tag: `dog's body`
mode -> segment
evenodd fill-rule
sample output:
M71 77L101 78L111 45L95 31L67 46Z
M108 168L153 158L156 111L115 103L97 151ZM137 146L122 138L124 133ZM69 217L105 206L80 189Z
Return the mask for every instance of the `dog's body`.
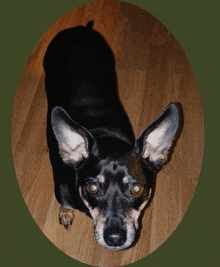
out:
M141 211L148 201L154 175L162 166L165 162L173 140L179 125L179 115L177 106L173 104L169 105L163 112L160 117L151 124L135 139L129 120L118 98L114 58L112 51L100 34L92 29L93 22L89 22L86 27L81 26L62 31L54 38L48 47L44 60L45 78L45 85L48 101L48 111L47 138L55 185L55 194L58 201L61 205L60 222L67 228L73 218L72 209L77 209L92 216L95 229L96 240L106 248L114 250L123 249L131 245L134 241L135 231L138 227L138 217Z

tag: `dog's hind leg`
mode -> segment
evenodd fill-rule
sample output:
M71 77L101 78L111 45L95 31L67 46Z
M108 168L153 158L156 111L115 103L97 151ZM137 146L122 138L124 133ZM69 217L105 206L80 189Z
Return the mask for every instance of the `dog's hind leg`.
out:
M59 218L60 224L64 226L67 231L68 228L70 224L71 226L74 219L75 215L74 217L74 209L68 206L68 207L61 206L60 209Z

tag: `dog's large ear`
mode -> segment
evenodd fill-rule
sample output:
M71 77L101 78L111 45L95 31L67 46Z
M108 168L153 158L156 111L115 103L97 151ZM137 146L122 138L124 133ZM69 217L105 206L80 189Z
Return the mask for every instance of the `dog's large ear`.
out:
M152 171L158 171L163 165L167 160L168 154L173 142L174 138L179 126L179 110L177 104L169 104L164 110L159 117L141 132L139 136L136 140L135 147L135 153L140 154L144 158L145 162Z
M55 107L52 111L51 116L52 129L58 142L60 155L63 161L64 162L75 167L79 167L79 163L90 157L91 155L96 156L98 155L98 150L96 142L94 138L90 132L86 129L71 119L67 113L63 108L59 107Z

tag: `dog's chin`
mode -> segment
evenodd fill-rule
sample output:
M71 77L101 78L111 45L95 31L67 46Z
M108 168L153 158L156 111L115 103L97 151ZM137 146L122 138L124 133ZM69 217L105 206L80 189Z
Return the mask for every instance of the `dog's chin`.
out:
M101 244L99 245L101 245L105 248L109 250L115 251L122 250L129 248L132 244L133 242L129 245L123 246L125 245L121 246L114 247L112 246L108 246L105 242L105 245Z

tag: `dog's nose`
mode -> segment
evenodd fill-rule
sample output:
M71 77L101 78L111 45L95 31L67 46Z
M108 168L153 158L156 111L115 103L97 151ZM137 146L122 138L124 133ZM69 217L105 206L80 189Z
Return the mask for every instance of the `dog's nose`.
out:
M126 231L120 228L115 226L116 227L107 228L104 232L104 239L106 243L110 246L121 246L125 243L126 239Z

